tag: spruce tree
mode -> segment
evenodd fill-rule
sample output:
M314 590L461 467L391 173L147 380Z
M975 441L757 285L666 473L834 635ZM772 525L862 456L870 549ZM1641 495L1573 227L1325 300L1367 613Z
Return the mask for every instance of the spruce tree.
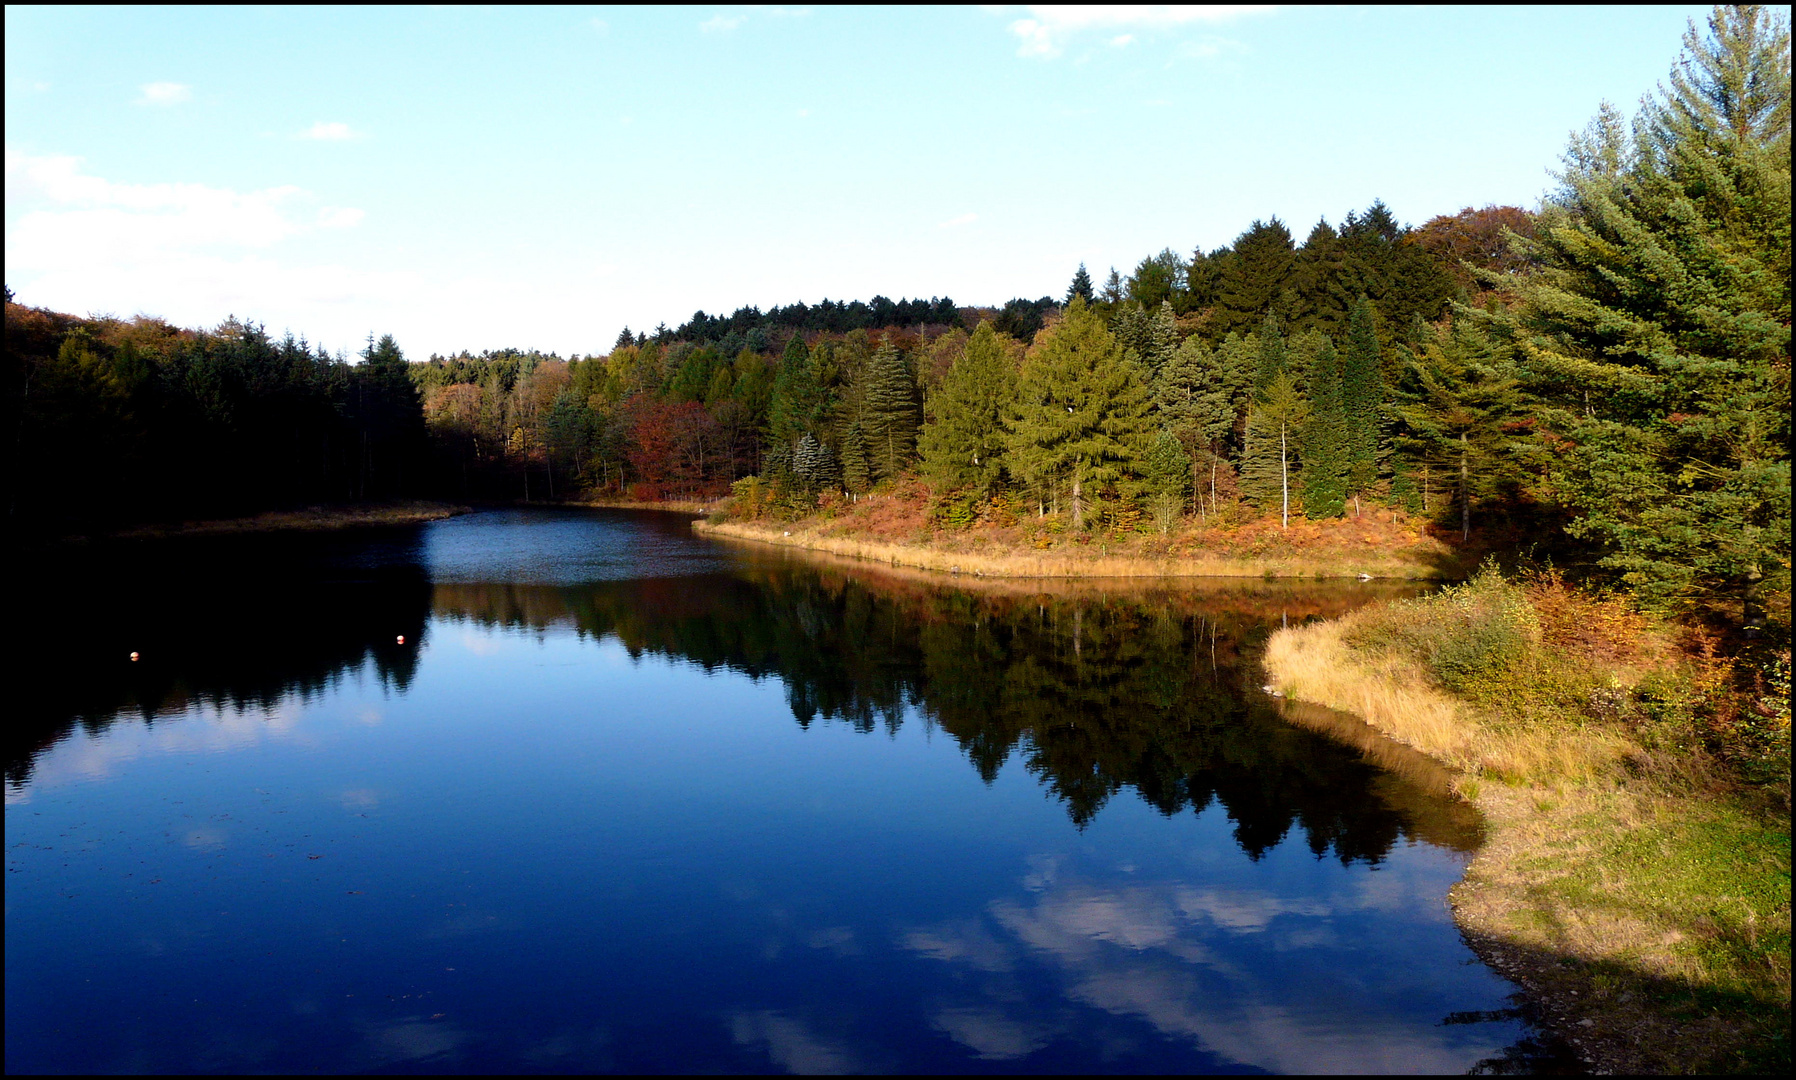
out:
M1017 398L1007 414L1011 459L1020 475L1037 483L1047 483L1064 474L1070 479L1073 525L1082 529L1086 504L1104 485L1130 486L1153 432L1149 391L1140 364L1104 326L1103 319L1080 299L1067 306L1062 321L1044 333L1024 368Z
M1309 414L1303 425L1301 445L1302 467L1302 499L1306 516L1313 520L1341 516L1345 508L1348 465L1346 416L1343 407L1336 352L1332 340L1325 337L1311 362L1308 380Z
M1294 379L1288 369L1288 350L1277 318L1267 314L1258 336L1258 353L1248 409L1241 464L1241 488L1248 498L1263 509L1288 503L1289 476L1298 410L1298 396Z
M1162 427L1150 445L1142 463L1141 471L1150 497L1153 513L1160 532L1169 532L1176 521L1189 493L1192 479L1191 459L1185 447L1170 429Z
M981 495L987 495L1000 476L1006 439L1002 416L1014 393L1014 374L990 321L982 322L930 401L934 419L923 428L920 446L924 476L938 494L971 487Z
M1347 269L1346 250L1337 233L1324 218L1312 230L1298 256L1295 273L1295 329L1316 330L1335 338L1345 336L1353 297L1346 284Z
M1250 330L1276 309L1281 292L1288 288L1296 254L1289 230L1275 217L1269 222L1256 221L1237 240L1222 277L1215 323L1219 331Z
M1075 296L1081 298L1089 303L1094 296L1092 281L1085 265L1081 261L1066 294L1065 302L1070 303Z
M915 381L901 353L888 339L881 342L868 362L865 374L865 420L867 439L876 478L882 480L895 476L911 463L916 445L920 420Z
M1790 560L1790 63L1788 17L1766 7L1716 7L1703 34L1690 25L1683 55L1655 99L1645 103L1631 133L1610 110L1568 151L1561 187L1525 248L1542 269L1515 287L1522 300L1515 320L1495 319L1513 335L1532 390L1547 400L1541 419L1567 441L1552 478L1577 515L1569 531L1604 545L1603 563L1643 595L1668 606L1690 602L1738 604L1743 618L1776 594L1787 604Z
M1368 493L1378 479L1378 468L1384 425L1385 392L1380 344L1375 329L1372 308L1366 297L1362 296L1355 301L1349 316L1348 334L1340 371L1340 397L1346 425L1347 455L1346 495L1362 496Z
M863 428L858 421L850 424L841 436L840 458L844 485L851 493L858 494L863 493L871 487L873 480L872 460Z
M800 335L794 335L784 351L774 383L768 409L767 435L769 444L790 449L803 434L816 431L822 404L822 393L809 351Z
M1180 344L1174 311L1170 301L1163 301L1148 322L1146 337L1140 356L1147 365L1150 375L1156 375L1167 363Z

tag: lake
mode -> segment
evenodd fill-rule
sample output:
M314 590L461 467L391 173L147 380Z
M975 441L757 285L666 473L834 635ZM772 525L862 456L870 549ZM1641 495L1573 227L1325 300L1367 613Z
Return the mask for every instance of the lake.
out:
M1396 586L1211 580L1162 584L961 580L697 539L679 514L521 510L481 513L403 530L98 544L21 572L15 703L7 741L6 1064L8 1072L1460 1072L1524 1056L1533 1034L1513 1009L1515 988L1474 958L1453 924L1444 899L1481 837L1433 766L1334 714L1285 706L1258 691L1257 649L1272 628L1405 592Z

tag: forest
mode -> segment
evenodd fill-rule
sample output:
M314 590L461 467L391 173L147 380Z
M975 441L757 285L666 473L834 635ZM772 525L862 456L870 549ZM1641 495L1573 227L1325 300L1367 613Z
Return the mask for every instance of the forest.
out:
M8 528L19 536L60 535L143 520L416 495L472 501L732 498L737 515L797 517L913 479L928 484L937 528L964 528L995 514L1050 517L1072 532L1155 532L1271 514L1282 524L1398 507L1467 542L1482 530L1582 551L1597 576L1661 607L1702 606L1755 626L1770 610L1787 622L1789 558L1789 141L1787 28L1745 40L1712 40L1632 119L1608 107L1568 146L1555 186L1535 209L1488 205L1406 226L1383 201L1314 224L1300 240L1277 215L1253 222L1222 249L1163 250L1099 281L1079 265L1062 295L972 308L942 297L748 308L618 337L608 353L566 357L510 348L409 361L391 337L370 338L357 363L235 318L211 330L180 329L153 318L72 317L6 300L6 348L15 452L9 473Z

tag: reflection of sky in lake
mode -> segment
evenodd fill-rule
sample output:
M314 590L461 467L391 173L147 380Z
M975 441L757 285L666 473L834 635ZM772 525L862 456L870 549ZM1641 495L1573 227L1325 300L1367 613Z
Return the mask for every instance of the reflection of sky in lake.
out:
M1016 754L985 785L953 740L912 705L895 731L794 721L782 682L643 654L563 628L499 629L437 615L405 691L365 667L268 711L195 706L182 715L73 733L40 756L7 805L7 1063L9 1070L896 1071L1461 1071L1519 1037L1512 1022L1441 1026L1448 1013L1502 1008L1509 988L1466 952L1443 904L1465 856L1427 843L1401 840L1377 866L1314 856L1297 829L1255 861L1243 855L1224 804L1166 817L1125 791L1080 829Z

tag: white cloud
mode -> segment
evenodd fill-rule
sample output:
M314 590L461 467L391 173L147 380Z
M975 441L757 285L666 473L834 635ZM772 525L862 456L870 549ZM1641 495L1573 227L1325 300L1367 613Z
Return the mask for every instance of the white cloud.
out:
M310 128L296 134L294 138L322 141L342 141L361 138L363 133L353 131L347 123L316 121Z
M1111 39L1110 44L1112 47L1121 48L1126 47L1131 44L1136 40L1134 34L1122 34Z
M978 220L978 215L972 212L968 212L957 216L941 223L937 228L950 228L973 223Z
M837 1041L818 1035L803 1022L772 1011L738 1013L731 1020L731 1034L739 1045L761 1047L777 1065L795 1074L841 1074L863 1071L851 1050Z
M745 23L747 19L746 15L726 16L719 14L699 24L699 30L705 33L726 32L733 31Z
M595 31L601 34L608 34L609 26L607 21L597 17L589 19L589 23Z
M1028 8L1031 17L1015 20L1008 29L1021 40L1018 56L1051 59L1062 54L1068 41L1074 36L1085 30L1133 29L1161 30L1196 25L1220 23L1240 16L1274 10L1270 5L1033 5ZM1125 33L1112 39L1110 44L1122 46L1134 40L1133 34Z
M190 85L171 82L154 82L141 85L138 103L159 106L170 106L190 101L192 94L192 89Z

